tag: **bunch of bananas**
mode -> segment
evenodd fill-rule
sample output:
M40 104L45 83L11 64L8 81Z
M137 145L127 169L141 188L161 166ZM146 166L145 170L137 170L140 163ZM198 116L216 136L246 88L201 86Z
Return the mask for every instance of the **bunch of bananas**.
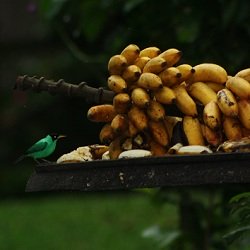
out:
M100 142L109 146L109 155L111 159L116 159L124 151L132 149L147 149L154 155L164 155L168 153L169 148L175 144L207 146L213 150L227 140L236 140L250 135L250 68L242 70L234 76L229 76L225 69L219 65L211 63L202 63L195 66L179 63L182 55L178 49L172 48L162 51L156 47L148 47L141 50L136 44L130 44L119 54L112 56L108 63L109 76L107 80L107 87L115 93L112 104L105 104L93 106L88 111L87 116L90 121L104 123L99 136ZM174 105L182 116L170 116L167 111Z

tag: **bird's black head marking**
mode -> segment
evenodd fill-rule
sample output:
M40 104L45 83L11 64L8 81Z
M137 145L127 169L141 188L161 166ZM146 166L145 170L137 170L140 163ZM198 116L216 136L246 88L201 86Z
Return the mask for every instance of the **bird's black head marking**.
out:
M55 140L66 137L65 135L61 135L56 133L51 133L50 136L51 136L53 140Z

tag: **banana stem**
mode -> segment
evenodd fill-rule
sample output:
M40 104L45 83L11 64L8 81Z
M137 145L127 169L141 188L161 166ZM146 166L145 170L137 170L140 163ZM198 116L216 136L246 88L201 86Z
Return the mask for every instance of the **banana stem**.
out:
M61 79L56 82L52 80L48 80L43 77L39 78L35 76L31 77L26 75L22 76L18 76L15 84L14 89L26 91L27 90L32 90L36 92L46 91L53 95L58 94L70 97L77 97L84 98L86 102L91 103L101 104L108 103L112 103L113 98L114 96L114 92L101 88L96 88L88 86L85 82L82 82L77 85L72 84L68 83Z

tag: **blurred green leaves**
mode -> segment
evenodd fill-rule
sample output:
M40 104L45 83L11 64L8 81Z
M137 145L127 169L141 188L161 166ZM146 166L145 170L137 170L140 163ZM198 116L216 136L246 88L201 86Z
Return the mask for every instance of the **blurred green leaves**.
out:
M163 50L171 47L175 47L183 50L185 60L192 64L208 61L214 62L220 64L229 70L230 74L249 66L247 51L250 38L250 33L249 29L250 17L248 13L250 5L249 1L232 1L218 0L210 2L208 1L198 1L193 0L187 1L181 0L165 1L161 0L156 3L148 0L141 0L117 1L111 0L107 1L89 0L78 2L63 0L48 0L44 1L39 1L40 5L41 14L48 18L52 23L55 22L60 25L59 34L65 41L65 34L74 42L80 53L87 55L89 59L94 56L98 55L99 60L106 60L114 54L120 52L124 47L130 43L136 43L139 47L156 46ZM69 48L77 58L81 60L82 56L77 56L76 50L72 50L72 44Z

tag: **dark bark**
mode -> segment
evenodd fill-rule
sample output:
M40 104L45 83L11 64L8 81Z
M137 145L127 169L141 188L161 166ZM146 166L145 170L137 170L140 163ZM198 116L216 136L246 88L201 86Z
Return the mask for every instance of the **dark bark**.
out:
M86 102L91 103L99 104L108 103L112 103L113 98L115 93L109 90L106 90L102 88L96 88L88 86L85 82L82 82L77 85L68 83L61 79L56 82L52 80L48 80L43 77L39 78L35 77L30 77L26 75L22 76L18 76L15 84L14 89L19 90L32 90L38 92L42 91L46 91L53 95L58 94L71 97L77 97L84 98Z

